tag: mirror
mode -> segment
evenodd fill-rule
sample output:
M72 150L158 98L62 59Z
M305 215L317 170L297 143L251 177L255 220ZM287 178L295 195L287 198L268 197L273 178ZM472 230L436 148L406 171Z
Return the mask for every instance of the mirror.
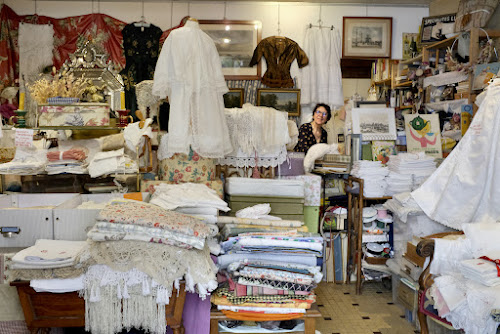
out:
M108 59L108 55L90 40L83 44L83 46L77 49L73 54L69 55L69 60L61 67L61 72L67 72L68 75L72 74L76 77L84 77L92 80L93 84L101 91L105 99L110 105L111 110L116 110L120 109L120 93L123 89L123 81L118 71Z

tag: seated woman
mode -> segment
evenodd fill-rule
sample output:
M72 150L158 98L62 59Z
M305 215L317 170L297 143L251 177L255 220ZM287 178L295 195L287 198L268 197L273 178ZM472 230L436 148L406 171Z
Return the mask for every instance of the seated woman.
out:
M328 122L331 118L331 110L329 106L322 103L318 103L315 107L313 111L313 121L309 123L306 123L300 126L299 131L298 145L294 148L296 152L302 152L307 153L310 147L318 143L327 143L327 134L326 130L321 127Z

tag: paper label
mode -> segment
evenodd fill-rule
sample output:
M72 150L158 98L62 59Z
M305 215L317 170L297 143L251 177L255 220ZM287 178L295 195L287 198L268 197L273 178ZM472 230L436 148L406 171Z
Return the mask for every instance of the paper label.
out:
M15 138L15 146L18 147L31 147L33 142L33 138L34 130L30 129L18 129L20 128L16 129Z

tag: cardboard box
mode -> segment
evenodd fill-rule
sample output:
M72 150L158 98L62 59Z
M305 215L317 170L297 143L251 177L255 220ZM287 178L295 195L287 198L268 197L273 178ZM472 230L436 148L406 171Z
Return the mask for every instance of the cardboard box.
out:
M97 127L110 126L110 109L109 104L103 103L74 103L76 104L64 105L38 105L38 126L43 127L55 126L68 127L81 127L86 126Z
M422 269L424 267L425 259L417 254L416 250L416 246L415 244L411 242L407 242L407 248L406 253L402 256L404 257L409 261L418 266Z

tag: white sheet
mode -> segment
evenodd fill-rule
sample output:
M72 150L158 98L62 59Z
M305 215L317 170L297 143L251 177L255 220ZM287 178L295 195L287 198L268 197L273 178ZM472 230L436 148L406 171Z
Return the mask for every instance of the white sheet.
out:
M434 173L427 180L424 184L412 193L412 197L428 216L437 222L456 229L461 229L463 223L468 223L486 221L495 222L500 215L500 205L493 199L500 198L500 86L490 86L484 100L472 121L468 130L460 142Z
M304 182L299 180L269 179L239 178L240 177L229 177L226 182L226 193L230 195L249 196L259 196L282 197L304 197Z
M75 278L61 279L36 279L30 281L30 285L35 291L40 292L63 293L83 290L84 286L83 283L84 275L81 275Z

